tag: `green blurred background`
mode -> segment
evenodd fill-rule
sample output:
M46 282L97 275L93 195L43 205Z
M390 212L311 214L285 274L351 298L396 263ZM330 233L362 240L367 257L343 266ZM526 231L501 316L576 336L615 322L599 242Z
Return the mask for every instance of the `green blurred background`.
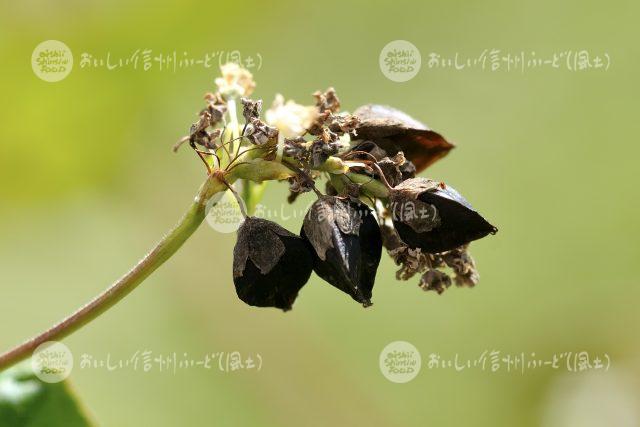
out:
M301 103L311 103L310 92L334 85L347 110L368 102L391 104L428 123L459 146L427 173L456 187L501 231L471 246L483 279L476 289L451 289L441 296L421 291L414 281L396 282L392 261L384 256L374 292L374 307L366 310L314 276L290 313L250 308L237 300L231 280L231 255L234 237L203 226L178 254L121 304L65 341L77 357L85 352L97 358L127 359L137 351L195 356L220 351L262 355L262 370L227 373L197 369L174 373L75 368L70 380L101 426L150 425L522 425L635 425L639 422L640 370L638 263L638 86L640 5L633 1L423 2L216 2L82 1L42 2L3 2L0 11L0 50L2 65L0 122L0 345L2 351L67 315L127 270L182 214L203 178L203 167L188 149L174 155L169 149L195 119L205 91L211 90L218 69L198 67L180 71L79 69L80 52L124 57L139 49L197 55L220 50L262 55L262 69L253 71L258 84L255 95L270 104L276 91ZM427 54L474 56L493 48L512 53L536 51L541 57L571 49L611 55L609 71L530 70L523 72L428 69ZM563 370L541 369L518 373L426 368L429 353L472 360L485 350L547 357L571 350L612 357L609 372L572 374ZM422 353L423 369L412 382L396 385L381 376L377 357L384 346L393 340L410 340ZM423 70L408 83L394 83L383 76L377 63L381 48L394 39L410 40L422 52ZM64 41L74 53L74 71L60 83L43 83L31 70L30 57L35 46L48 38ZM279 211L286 185L271 183L264 204ZM300 217L279 222L297 231ZM286 211L305 207L309 197Z

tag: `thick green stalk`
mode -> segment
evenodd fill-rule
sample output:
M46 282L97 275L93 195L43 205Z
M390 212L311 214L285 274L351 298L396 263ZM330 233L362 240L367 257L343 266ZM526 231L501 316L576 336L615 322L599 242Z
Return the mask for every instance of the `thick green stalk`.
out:
M175 227L159 241L157 245L126 274L83 307L50 328L0 356L0 371L30 356L41 343L64 338L96 318L113 306L131 292L151 274L174 254L201 224L205 217L207 203L214 194L226 190L226 186L221 182L218 176L214 174L209 177L202 186L194 201Z

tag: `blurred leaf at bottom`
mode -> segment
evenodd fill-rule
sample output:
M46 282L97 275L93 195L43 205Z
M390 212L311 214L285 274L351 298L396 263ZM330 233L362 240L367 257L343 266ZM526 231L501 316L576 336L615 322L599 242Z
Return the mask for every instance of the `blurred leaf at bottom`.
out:
M31 365L27 362L0 373L0 427L50 427L54 426L77 427L91 426L92 423L66 381L55 383L46 383L37 378L31 369Z

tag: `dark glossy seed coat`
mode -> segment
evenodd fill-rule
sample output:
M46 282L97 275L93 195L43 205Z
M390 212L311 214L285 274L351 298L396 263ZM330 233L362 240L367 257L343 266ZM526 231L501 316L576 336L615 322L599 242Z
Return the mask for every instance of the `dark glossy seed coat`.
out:
M430 253L439 253L453 249L491 234L495 234L498 230L481 216L456 190L449 186L443 185L435 185L428 189L414 194L416 200L411 200L411 196L405 197L408 193L391 195L391 202L394 206L393 223L400 237L408 246L421 249ZM416 210L426 206L429 209L435 208L438 220L432 221L430 230L422 231L416 230L416 226L409 223L403 215L397 214L399 205L415 202ZM405 187L411 187L411 181L425 183L425 178L414 178L401 183ZM417 221L427 222L432 220L423 218Z
M372 291L382 251L382 242L378 224L373 216L373 212L364 204L358 201L326 196L313 203L306 217L300 234L308 243L313 259L313 268L316 274L335 287L350 295L353 299L365 306L371 305ZM325 214L326 212L336 212L335 218ZM350 216L348 222L343 219L347 211ZM353 221L359 222L355 227Z
M234 283L238 297L247 304L259 307L276 307L285 311L290 310L301 288L305 285L309 278L312 270L312 259L306 243L302 238L290 232L273 222L249 216L244 222L238 231L238 238L234 251Z

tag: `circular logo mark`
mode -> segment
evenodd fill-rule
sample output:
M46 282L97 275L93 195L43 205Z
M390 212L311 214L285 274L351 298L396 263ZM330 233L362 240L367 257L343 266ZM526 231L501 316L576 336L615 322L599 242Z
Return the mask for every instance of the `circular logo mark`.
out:
M387 78L395 82L406 82L416 76L421 67L421 56L417 47L410 42L403 40L394 40L386 45L382 50L379 57L379 65L382 72Z
M67 346L60 342L54 341L48 341L38 346L32 355L31 362L32 370L37 377L44 382L51 383L56 383L64 380L69 376L73 367L73 355Z
M217 194L207 202L206 211L206 219L209 225L215 230L221 233L231 233L237 231L244 220L238 201L228 189L226 192ZM242 207L246 209L247 206Z
M73 56L71 51L65 43L55 40L48 40L41 43L34 49L31 59L32 68L37 77L48 82L57 82L67 77L73 66Z
M395 341L387 345L380 354L379 359L379 366L382 373L389 381L396 383L405 383L415 379L421 368L421 356L417 348L410 343L405 341Z

